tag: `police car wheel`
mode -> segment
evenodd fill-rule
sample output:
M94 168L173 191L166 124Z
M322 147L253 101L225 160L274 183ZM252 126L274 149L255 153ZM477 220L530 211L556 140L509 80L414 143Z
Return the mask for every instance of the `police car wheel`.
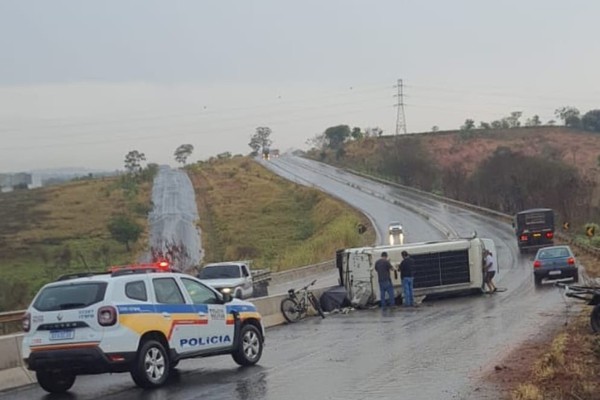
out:
M73 385L76 377L74 374L65 372L43 371L36 371L36 377L39 384L44 390L50 393L64 393L70 389Z
M145 388L151 388L161 386L166 382L170 372L168 356L164 347L160 342L153 340L147 340L141 345L135 362L131 371L131 375L135 383L139 386Z
M244 366L254 365L260 360L263 349L263 341L259 329L253 325L247 324L242 327L240 334L240 338L238 347L232 354L234 361L238 364Z

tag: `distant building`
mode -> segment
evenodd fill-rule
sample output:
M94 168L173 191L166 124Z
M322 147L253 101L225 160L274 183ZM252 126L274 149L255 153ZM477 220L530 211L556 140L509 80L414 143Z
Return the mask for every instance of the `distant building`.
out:
M32 174L26 173L15 173L13 174L0 174L0 189L3 191L10 191L17 187L25 187L29 188L32 184Z

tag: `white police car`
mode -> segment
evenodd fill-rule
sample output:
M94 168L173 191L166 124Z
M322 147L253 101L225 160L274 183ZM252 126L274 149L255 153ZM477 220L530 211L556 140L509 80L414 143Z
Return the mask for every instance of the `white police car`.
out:
M46 285L38 292L24 317L23 328L25 332L21 354L29 369L34 371L41 387L50 393L60 393L71 389L77 375L113 372L129 372L137 385L147 388L157 387L165 383L171 370L181 359L227 354L231 354L236 363L243 366L256 364L261 357L264 344L264 329L260 315L253 304L221 294L192 276L170 271L164 262L159 266L154 264L111 268L107 273L88 273L67 275L52 283Z

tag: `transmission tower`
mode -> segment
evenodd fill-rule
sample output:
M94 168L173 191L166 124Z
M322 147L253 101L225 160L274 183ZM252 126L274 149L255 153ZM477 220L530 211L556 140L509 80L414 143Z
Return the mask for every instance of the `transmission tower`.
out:
M407 132L406 125L406 121L404 108L403 93L403 80L398 78L397 84L393 87L397 88L397 94L393 96L398 98L398 102L394 106L397 107L396 135L402 134L400 133L406 134Z

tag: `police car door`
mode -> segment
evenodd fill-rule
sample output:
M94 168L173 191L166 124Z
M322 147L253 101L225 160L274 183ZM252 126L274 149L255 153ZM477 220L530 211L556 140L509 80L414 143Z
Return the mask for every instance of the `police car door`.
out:
M160 325L172 348L176 350L178 354L193 353L194 349L184 345L184 339L196 336L196 325L200 322L193 304L187 302L175 277L171 276L167 277L153 278L152 282L156 299L156 310L159 315Z
M215 291L198 281L190 278L181 278L182 283L195 307L197 313L202 323L196 326L197 330L195 337L186 338L184 342L185 347L193 348L197 351L210 351L215 349L232 347L234 339L234 324L233 315L227 315L227 311L226 306Z

